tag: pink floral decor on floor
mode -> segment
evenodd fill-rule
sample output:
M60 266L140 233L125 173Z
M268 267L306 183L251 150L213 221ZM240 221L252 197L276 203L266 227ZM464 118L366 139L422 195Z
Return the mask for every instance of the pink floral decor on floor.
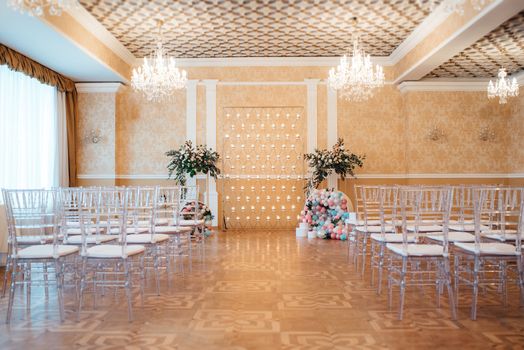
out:
M348 209L348 200L346 195L342 192L329 189L313 190L308 197L305 204L304 209L301 213L301 221L309 224L310 229L317 232L317 237L325 239L335 239L346 240L348 235L344 223L349 216Z
M209 237L212 233L207 224L212 221L214 217L209 207L202 202L198 201L197 220L204 220L206 224L204 228L204 233L205 237ZM181 214L184 220L194 220L195 205L195 201L190 201L192 202L187 202L181 210Z

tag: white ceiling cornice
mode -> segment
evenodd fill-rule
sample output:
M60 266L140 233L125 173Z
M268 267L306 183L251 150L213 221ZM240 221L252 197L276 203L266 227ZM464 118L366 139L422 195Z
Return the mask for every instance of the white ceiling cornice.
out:
M388 57L392 66L397 63L413 49L425 38L435 30L442 22L448 18L450 14L445 10L443 4L441 4L410 34Z
M123 60L130 65L134 66L136 62L136 57L117 39L96 19L82 6L75 6L67 10L70 15L97 38Z
M121 83L101 83L95 82L97 83L76 83L75 85L78 93L116 93L120 87L124 85Z
M416 91L430 91L434 92L443 91L455 91L459 92L486 91L488 82L487 80L482 80L466 81L459 79L446 79L444 80L411 81L399 83L398 88L401 93Z
M257 67L255 66L264 67L333 67L338 65L341 57L237 57L233 58L176 58L177 66L182 67ZM372 57L372 61L383 66L388 66L392 65L391 60L387 57Z

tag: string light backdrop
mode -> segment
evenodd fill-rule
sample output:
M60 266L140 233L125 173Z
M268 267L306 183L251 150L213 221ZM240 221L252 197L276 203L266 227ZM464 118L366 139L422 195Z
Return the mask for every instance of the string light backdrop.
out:
M232 229L257 228L291 228L296 226L297 217L304 203L305 165L304 161L306 125L302 107L228 107L223 110L221 133L222 145L222 173L221 177L222 191L222 209L225 226Z

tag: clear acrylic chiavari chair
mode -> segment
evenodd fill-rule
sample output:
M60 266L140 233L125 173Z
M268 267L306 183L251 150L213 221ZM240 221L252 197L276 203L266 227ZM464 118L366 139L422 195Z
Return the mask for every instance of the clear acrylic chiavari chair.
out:
M182 273L184 273L184 258L187 258L190 269L192 260L191 233L194 229L190 226L179 226L181 198L181 186L175 186L173 187L160 187L157 204L157 218L168 221L170 225L164 226L157 226L155 230L158 233L168 234L169 238L169 243L167 255L172 261L175 267L178 265Z
M506 188L484 187L473 190L475 237L474 243L466 242L455 243L456 249L454 258L455 280L455 292L458 298L460 284L472 286L471 319L475 320L477 316L477 307L479 288L483 288L487 291L495 291L501 294L504 304L507 304L508 281L515 281L519 287L521 304L524 304L524 271L522 257L522 231L524 227L524 188ZM489 231L482 231L483 224L488 224ZM496 234L496 238L492 238Z
M6 209L8 220L8 229L10 248L10 269L11 275L8 306L6 322L10 323L16 287L22 285L26 287L27 308L30 309L31 291L32 286L43 286L47 289L50 284L56 285L60 319L64 321L63 282L63 272L65 261L75 258L79 247L63 245L58 242L63 210L58 190L4 190ZM36 271L36 267L42 267L41 271Z
M105 288L115 288L115 294L118 288L124 288L128 306L128 319L133 320L132 303L133 273L140 277L140 294L143 303L145 275L144 270L144 253L146 249L143 245L127 245L128 227L128 219L127 214L129 193L129 189L115 188L113 189L101 189L100 191L86 192L85 196L100 196L98 200L85 200L89 203L96 203L95 205L84 208L80 201L79 218L82 240L80 252L81 259L80 278L80 288L77 312L79 317L83 306L84 296L88 286L92 286L93 301L95 305L99 293L104 293ZM103 225L117 235L118 239L110 244L94 245L88 245L87 239L93 227ZM131 229L131 233L136 232Z
M134 228L133 232L139 232L139 228L145 228L149 231L145 233L132 233L127 235L127 244L138 244L146 247L145 256L145 266L146 270L153 270L155 278L155 282L157 295L160 295L160 268L165 269L169 278L170 275L170 266L166 256L168 244L169 236L166 234L156 232L156 227L158 195L159 190L158 187L136 187L132 188L128 188L127 217L129 226Z
M205 236L204 232L205 222L203 217L201 216L199 206L199 186L182 186L180 190L180 212L178 225L192 228L191 239L191 243L194 242L199 249L201 262L205 262Z
M451 280L448 240L447 240L449 220L452 202L453 189L449 187L441 187L435 188L427 187L403 188L399 189L402 224L402 243L387 243L389 263L388 272L388 303L391 308L393 286L399 286L400 292L400 298L398 319L403 319L405 295L407 286L436 286L437 303L439 306L441 292L444 286L447 288L450 309L452 317L456 320L456 312ZM425 239L428 233L427 228L437 229L443 236L442 244L432 244Z

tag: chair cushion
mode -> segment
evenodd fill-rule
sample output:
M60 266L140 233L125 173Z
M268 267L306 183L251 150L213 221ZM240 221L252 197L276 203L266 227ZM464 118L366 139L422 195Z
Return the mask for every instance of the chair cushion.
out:
M517 234L515 233L509 233L506 231L505 235L504 235L497 233L487 233L489 234L483 233L483 237L499 241L503 242L506 241L516 241L517 237Z
M152 236L149 232L144 234L135 234L127 235L126 240L127 244L144 244L157 243L165 241L169 239L169 236L165 234L160 234L156 233Z
M165 218L157 218L155 221L155 225L158 226L163 226L168 224L169 220ZM139 220L138 222L138 226L143 226L148 227L151 225L151 221L147 220Z
M204 224L204 220L190 220L180 219L179 221L179 225L182 226L197 226L202 225Z
M137 228L133 227L127 227L126 229L126 233L129 234L134 234L145 233L149 231L149 229L148 228L140 227ZM113 228L110 230L110 234L118 234L120 233L120 229L118 228Z
M503 243L480 243L480 254L491 255L516 255L516 249L514 245ZM475 253L475 243L470 243L458 242L454 245L468 252Z
M81 229L80 227L76 227L72 228L67 228L67 234L70 235L80 235L82 234ZM96 227L92 227L87 230L88 234L92 234L96 233ZM103 232L104 228L100 228L100 232Z
M122 258L122 246L118 245L108 244L103 245L98 245L88 248L86 252L86 256L93 258ZM130 256L142 253L145 251L145 247L141 245L130 245L125 247L125 251L127 254L127 256Z
M354 228L357 231L367 233L378 233L382 232L382 230L381 226L366 226L368 227L362 226L358 226ZM385 225L384 230L385 228L385 232L395 232L395 227L391 225Z
M403 244L390 243L385 246L393 252L402 256L443 256L443 246L435 244L407 244L407 252L403 248Z
M155 234L159 233L168 234L175 234L183 232L189 232L193 230L193 228L189 226L158 226L156 227L155 228Z
M40 259L53 258L54 248L52 244L45 244L43 245L35 245L27 247L22 249L17 252L17 257L23 259ZM78 252L79 248L75 246L65 245L57 245L57 253L60 257L69 255Z
M448 233L448 242L474 242L476 237L472 234L467 232L451 231L449 232ZM427 236L428 238L436 241L443 242L444 240L443 235L438 233L434 234L428 234Z
M438 231L442 230L442 226L438 225L419 225L418 230L418 232L429 232ZM407 230L413 232L415 231L415 227L414 225L410 225L406 227Z
M394 243L398 243L403 242L403 236L402 234L392 233L385 234L383 238L381 233L380 235L375 233L370 235L371 239L379 242ZM408 242L414 242L415 240L415 236L413 235L408 235L407 240L408 238Z
M451 224L448 226L449 230L457 231L470 232L474 232L475 230L475 225L470 223L466 223L468 224ZM488 227L483 225L480 226L481 231L484 230L488 229Z
M95 235L91 235L86 237L86 243L89 244L96 244L103 243L118 239L119 238L115 235L107 235L103 234L105 235L99 235L98 237ZM68 237L67 236L67 240L64 240L64 244L82 244L82 236L80 235L76 235Z
M17 243L23 245L33 244L52 243L54 238L53 235L45 235L43 236L17 236L16 239Z

